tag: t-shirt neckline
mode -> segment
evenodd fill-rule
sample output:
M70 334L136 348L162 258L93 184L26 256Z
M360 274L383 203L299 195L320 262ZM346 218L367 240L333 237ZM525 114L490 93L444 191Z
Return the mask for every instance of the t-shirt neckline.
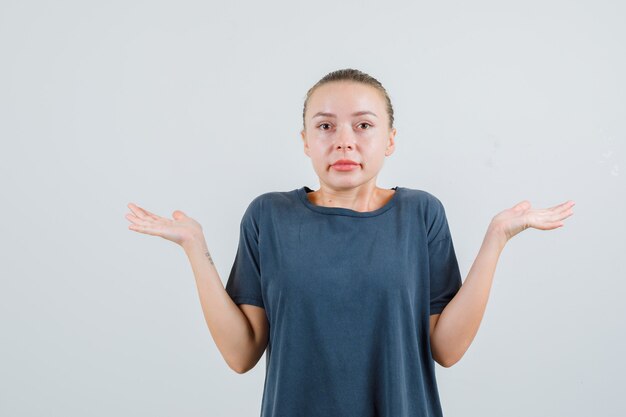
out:
M333 215L340 215L356 217L370 217L379 215L387 211L395 206L398 195L402 187L397 186L392 188L395 192L389 201L381 207L375 210L367 212L361 212L346 208L340 207L331 207L315 205L308 198L306 193L315 191L306 185L296 190L302 203L308 208L319 213Z

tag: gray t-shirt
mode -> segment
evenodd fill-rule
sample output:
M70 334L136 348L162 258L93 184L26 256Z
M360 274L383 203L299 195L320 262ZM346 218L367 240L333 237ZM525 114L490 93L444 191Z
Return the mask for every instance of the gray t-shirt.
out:
M265 309L269 324L269 341L266 352L266 374L260 417L436 417L442 415L429 339L429 315L440 313L461 287L462 281L443 205L439 199L425 191L397 186L391 199L381 208L366 213L344 208L318 206L309 201L305 194L314 190L306 186L287 192L269 192L258 196L250 203L241 220L239 246L225 289L236 304L251 304Z

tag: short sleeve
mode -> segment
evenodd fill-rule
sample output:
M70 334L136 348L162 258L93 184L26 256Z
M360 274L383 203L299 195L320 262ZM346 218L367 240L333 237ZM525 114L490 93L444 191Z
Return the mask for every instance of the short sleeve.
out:
M264 308L264 303L262 295L260 262L259 255L259 231L256 214L257 202L256 198L248 207L245 212L240 223L240 231L238 247L233 265L231 269L225 289L233 301L237 304L249 304Z
M429 259L430 283L430 315L441 313L445 307L458 292L462 284L460 271L444 208L440 201L437 200L435 215L430 230L431 239L429 239L428 247Z

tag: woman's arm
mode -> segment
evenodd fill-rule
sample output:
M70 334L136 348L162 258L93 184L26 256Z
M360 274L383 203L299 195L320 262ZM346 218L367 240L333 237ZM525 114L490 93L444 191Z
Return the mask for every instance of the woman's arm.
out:
M218 348L229 367L238 373L245 373L256 364L265 350L267 343L268 325L263 309L255 306L242 305L239 307L230 297L224 287L208 250L201 225L196 221L179 210L174 211L172 219L159 216L130 202L128 206L132 212L125 216L132 223L128 228L140 233L162 237L175 243L182 247L191 263L204 316L210 332Z
M467 276L458 292L442 311L436 324L431 337L431 349L434 359L444 367L450 367L458 361L468 349L476 334L485 311L498 259L505 245L505 240L490 226L478 254Z
M458 292L442 311L437 321L431 337L431 349L434 359L444 367L449 367L458 362L467 350L476 335L486 307L498 259L507 241L520 232L530 227L545 230L555 229L564 225L563 220L573 214L572 208L575 204L572 200L548 209L531 209L529 201L524 201L500 213L492 219L477 256L467 276Z
M243 305L239 306L235 304L226 291L214 265L203 237L198 237L183 245L184 250L191 264L205 320L215 343L229 367L238 373L244 373L254 367L264 352L268 341L268 328L264 309L254 306Z

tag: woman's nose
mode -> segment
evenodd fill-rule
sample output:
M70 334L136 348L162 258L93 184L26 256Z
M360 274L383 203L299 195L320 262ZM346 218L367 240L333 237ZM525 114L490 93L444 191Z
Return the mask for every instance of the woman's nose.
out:
M336 138L336 146L339 148L352 148L354 141L354 136L350 129L342 128L338 130Z

